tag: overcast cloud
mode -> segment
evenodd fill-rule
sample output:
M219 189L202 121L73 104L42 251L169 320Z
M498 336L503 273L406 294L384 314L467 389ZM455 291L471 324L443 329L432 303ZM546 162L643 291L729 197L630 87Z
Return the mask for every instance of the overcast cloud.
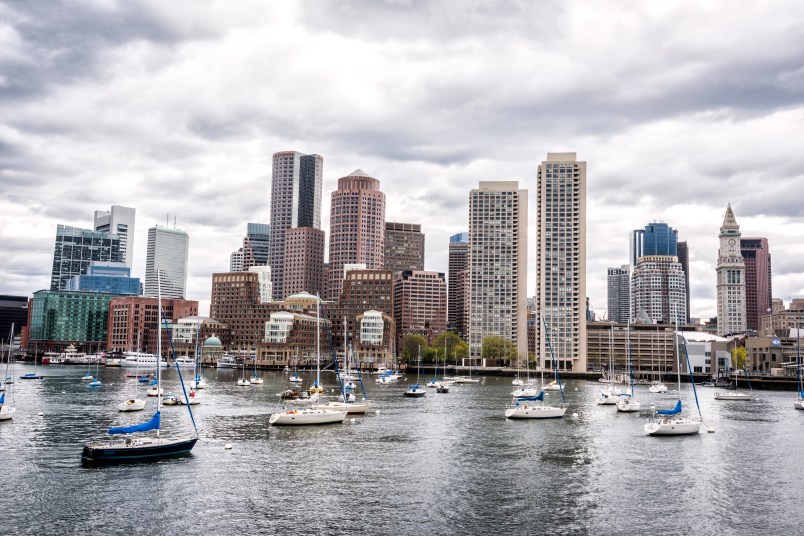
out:
M606 268L627 263L627 233L657 219L669 223L690 246L692 315L707 318L715 314L715 269L719 229L727 204L731 202L744 236L767 236L773 257L775 298L804 297L804 206L800 195L804 184L804 4L796 0L759 2L535 2L449 1L230 2L99 0L0 2L0 292L26 295L48 286L57 223L91 228L93 212L117 204L137 208L133 275L144 277L146 229L169 218L191 235L188 296L208 308L212 272L228 270L229 254L240 246L247 222L269 222L271 154L286 149L324 156L324 229L329 228L329 201L338 179L359 167L380 180L387 197L387 220L421 224L427 240L426 269L447 271L447 237L468 228L468 194L482 180L516 180L531 194L529 244L533 250L536 168L549 152L575 152L588 163L588 292L593 307L601 316L606 310ZM529 296L535 291L535 256L529 255Z

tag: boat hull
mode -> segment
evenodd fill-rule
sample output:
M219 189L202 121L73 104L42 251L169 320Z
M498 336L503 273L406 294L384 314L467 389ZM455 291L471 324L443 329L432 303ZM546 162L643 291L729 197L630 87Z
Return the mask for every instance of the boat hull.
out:
M426 391L422 389L407 389L403 394L407 397L423 397L426 395Z
M104 464L127 463L155 460L188 454L197 442L198 437L182 438L124 438L101 441L84 445L81 458L83 464Z
M369 404L366 402L330 402L328 405L329 408L339 410L346 410L348 414L366 414L369 409Z
M750 393L729 392L715 392L714 399L718 400L749 401L753 399Z
M536 419L561 418L566 414L566 408L550 406L521 406L507 409L505 413L506 418L511 419Z
M617 410L620 412L638 412L640 409L640 403L635 401L632 399L622 399L617 402Z
M7 406L3 405L5 406L0 407L0 421L11 420L16 410L16 408L12 406Z
M144 409L146 401L141 399L130 399L121 403L118 407L119 411L123 412L136 411L140 411Z
M804 399L800 399L794 402L794 408L798 410L804 410Z
M269 423L273 425L313 425L342 423L346 419L347 412L339 410L309 409L303 409L299 410L293 410L272 414L269 419Z
M699 433L701 422L688 419L659 419L647 423L644 427L645 431L648 435L657 436L690 435Z

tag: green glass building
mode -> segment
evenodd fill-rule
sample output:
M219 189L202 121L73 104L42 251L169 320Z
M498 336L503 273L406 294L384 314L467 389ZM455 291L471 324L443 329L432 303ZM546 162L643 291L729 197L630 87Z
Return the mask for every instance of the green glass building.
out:
M71 343L87 351L91 348L105 348L107 338L109 302L120 295L116 294L78 291L60 291L42 290L34 293L30 313L29 336L29 345L37 344L41 348L59 349Z

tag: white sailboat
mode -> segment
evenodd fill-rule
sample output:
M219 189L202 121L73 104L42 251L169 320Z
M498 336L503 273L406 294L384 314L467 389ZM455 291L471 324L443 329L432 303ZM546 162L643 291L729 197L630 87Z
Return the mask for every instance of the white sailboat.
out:
M237 381L237 386L246 387L252 385L249 379L246 375L245 362L245 357L242 362L242 373L240 377Z
M714 399L722 401L751 401L753 397L753 393L752 390L747 393L738 390L736 373L740 371L734 366L735 374L733 389L729 388L729 390L717 391L714 394ZM748 382L749 389L751 389L750 384L750 380L748 379L747 370L744 368L746 375L746 379Z
M634 398L634 382L631 350L630 337L630 322L629 320L627 339L627 351L629 374L630 394L622 394L617 403L617 408L618 412L639 412L641 404Z
M200 336L201 320L199 316L197 327L196 340L194 378L190 385L192 389L204 389L207 387L207 383L202 374L201 363L203 360L203 346L200 345Z
M609 358L608 375L606 383L607 387L603 389L595 401L599 405L616 405L620 398L621 392L620 388L613 385L614 366L613 351L613 324L609 331Z
M676 365L677 371L677 380L678 398L677 403L673 409L665 410L655 410L655 416L644 425L644 429L647 434L653 436L686 435L690 435L699 433L702 420L681 416L682 409L680 379L680 354L678 340L680 333L674 333L674 337L677 361Z
M257 374L257 359L255 354L254 361L254 368L252 374L253 375L249 378L249 382L254 385L262 385L265 381Z
M410 386L404 391L403 395L407 397L424 397L426 394L426 389L421 387L419 383L420 370L421 356L421 347L420 344L418 348L417 369L417 379L416 383Z
M273 425L310 425L342 423L346 418L348 412L344 409L331 409L324 407L320 407L317 403L308 407L289 409L284 408L282 412L273 413L269 418L269 423ZM316 379L315 386L320 386L320 297L316 296Z
M9 382L7 392L4 388L0 393L0 421L11 420L16 410L15 404L14 387L13 382ZM7 357L2 384L5 387L8 380L13 377L13 370L9 370L12 365L13 335L14 331L14 323L12 323L9 336ZM9 396L9 400L6 400L7 393ZM2 360L0 360L0 365L2 364Z
M557 418L563 418L567 408L562 406L545 405L544 400L545 392L541 391L537 396L518 399L514 397L513 406L505 410L505 417L509 419L534 419ZM542 321L544 325L544 331L554 367L557 382L560 387L560 381L557 364L553 351L546 323L542 315ZM544 365L541 368L541 384L544 385ZM563 399L563 389L561 389L562 401ZM536 404L537 401L541 403Z
M652 383L649 387L649 392L656 394L666 393L668 389L666 385L662 382L662 374L663 372L662 365L660 365L659 370L659 379ZM651 354L654 346L653 341L653 333L651 330ZM666 362L666 352L663 359L663 363ZM663 346L665 349L666 347L664 344Z
M363 397L359 401L354 391L358 388L356 384L344 379L348 374L338 380L341 386L341 393L340 400L333 401L329 401L327 407L334 409L345 409L348 414L366 414L369 409L369 402L366 397L362 381L362 375L357 368L357 378L363 391ZM350 343L347 350L346 337L344 343L345 356L344 359L344 371L349 371L349 356L354 357ZM346 322L345 317L344 320L344 329Z

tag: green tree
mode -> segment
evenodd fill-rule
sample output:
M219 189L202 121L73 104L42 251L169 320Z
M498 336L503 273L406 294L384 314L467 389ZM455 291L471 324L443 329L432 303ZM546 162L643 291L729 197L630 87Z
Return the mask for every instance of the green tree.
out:
M744 369L746 364L746 348L743 346L737 346L733 348L731 353L733 366L737 370Z
M517 358L517 349L511 341L498 336L488 336L483 339L481 350L481 357L485 359L494 359L508 363Z
M467 345L456 333L450 331L446 331L439 334L436 338L433 344L433 348L437 353L439 360L443 361L445 357L445 346L446 348L446 355L447 363L455 363L456 356L455 353L460 344Z
M424 336L416 334L403 336L402 345L402 357L408 360L414 360L418 358L419 352L419 348L421 348L421 354L424 358L427 354L429 347L427 340Z

